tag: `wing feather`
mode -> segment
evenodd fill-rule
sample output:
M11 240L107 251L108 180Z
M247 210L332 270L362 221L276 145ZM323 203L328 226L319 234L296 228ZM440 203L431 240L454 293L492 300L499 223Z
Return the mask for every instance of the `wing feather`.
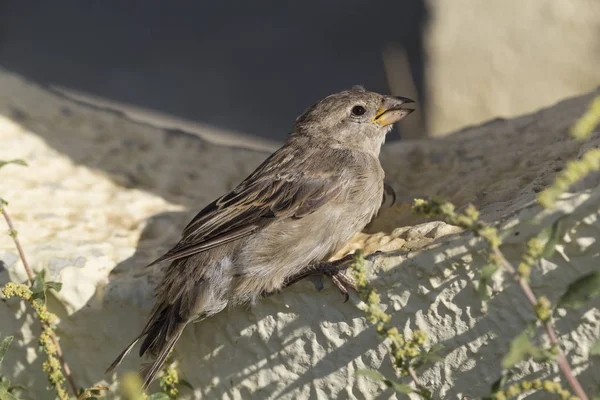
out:
M171 261L190 256L247 236L282 218L301 218L313 212L328 202L340 192L341 181L338 173L322 172L316 176L303 173L301 168L294 168L298 161L287 154L275 153L268 159L251 175L231 192L219 198L199 212L184 230L181 241L164 255L149 265L164 261ZM281 168L273 168L277 164ZM287 165L281 165L284 161ZM288 171L283 173L276 171Z

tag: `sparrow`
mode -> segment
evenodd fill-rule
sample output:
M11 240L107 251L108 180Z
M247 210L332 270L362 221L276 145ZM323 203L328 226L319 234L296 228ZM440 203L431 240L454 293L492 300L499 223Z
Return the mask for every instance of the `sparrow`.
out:
M344 273L349 257L331 263L326 261L368 224L377 213L384 197L384 173L378 157L386 136L394 124L415 110L405 106L415 102L409 98L381 95L356 86L351 89L330 95L308 108L296 119L293 129L283 146L265 160L257 169L235 188L202 209L185 228L179 242L165 254L150 264L170 263L155 290L156 301L146 325L141 332L114 361L107 372L117 367L138 341L142 342L138 355L150 354L153 360L142 368L143 390L149 386L187 325L215 315L228 306L253 305L262 297L270 295L306 277L317 274L329 276L346 298L355 283Z

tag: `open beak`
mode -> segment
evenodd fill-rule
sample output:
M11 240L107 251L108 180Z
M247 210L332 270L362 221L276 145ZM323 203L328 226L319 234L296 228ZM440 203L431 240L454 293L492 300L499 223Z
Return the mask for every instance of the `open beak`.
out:
M383 102L372 121L374 123L378 124L383 127L395 123L399 121L414 111L414 108L407 108L405 104L416 103L412 100L404 97L395 97L389 96L384 98Z

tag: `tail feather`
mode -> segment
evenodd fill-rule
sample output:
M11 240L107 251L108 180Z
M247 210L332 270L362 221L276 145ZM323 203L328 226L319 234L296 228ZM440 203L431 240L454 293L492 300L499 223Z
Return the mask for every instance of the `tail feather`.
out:
M180 313L180 300L173 304L160 306L156 307L141 334L130 343L127 347L116 359L106 371L108 373L115 369L141 339L144 338L139 352L142 357L146 352L152 356L155 357L153 361L143 366L140 372L143 379L143 389L145 390L152 381L160 369L169 353L181 335L188 321L181 318Z
M186 321L181 316L181 311L180 300L173 304L157 307L150 320L144 330L146 336L140 347L139 353L140 357L147 352L154 356L158 354L182 324L185 326Z
M144 382L142 388L146 389L160 369L169 353L181 335L186 325L196 316L195 305L200 295L200 291L203 286L199 280L188 280L182 281L184 275L169 275L168 271L156 293L157 301L144 328L141 333L116 359L106 371L109 372L116 368L138 342L142 340L139 352L139 356L149 355L155 359L143 367L140 372ZM168 268L176 270L180 263L184 261L174 263Z
M145 364L141 369L140 373L143 378L143 382L142 389L145 391L150 384L152 382L164 363L171 350L181 335L187 323L180 323L171 333L170 337L167 342L160 343L160 349L157 354L155 359L150 363Z
M143 333L140 335L131 342L119 355L107 369L104 373L109 373L113 371L122 361L129 353L141 338L143 335Z

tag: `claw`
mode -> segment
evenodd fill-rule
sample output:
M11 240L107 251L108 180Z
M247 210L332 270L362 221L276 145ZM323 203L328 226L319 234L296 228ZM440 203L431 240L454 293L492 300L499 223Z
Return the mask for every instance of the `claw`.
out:
M395 191L393 187L389 184L385 182L384 183L384 195L382 201L382 205L386 202L387 196L391 196L392 200L390 206L390 207L397 203L397 196Z
M331 276L332 281L344 297L344 303L346 303L349 299L349 295L348 291L344 285L339 278L335 275Z
M339 270L329 276L334 284L342 294L344 297L344 304L349 300L349 290L357 291L356 283L353 279L349 277L342 271Z

